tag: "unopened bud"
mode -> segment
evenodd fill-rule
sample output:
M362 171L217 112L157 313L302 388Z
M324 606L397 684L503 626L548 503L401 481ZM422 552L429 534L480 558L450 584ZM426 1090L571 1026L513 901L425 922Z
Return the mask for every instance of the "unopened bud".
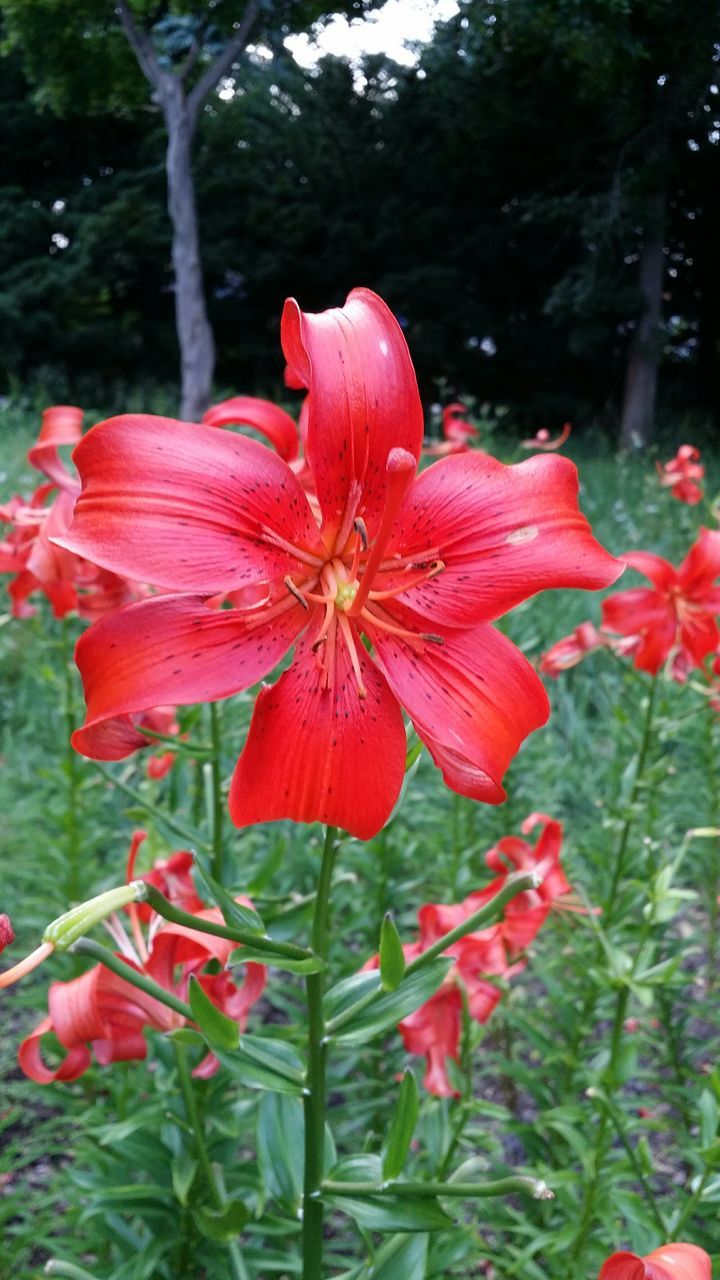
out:
M117 887L88 900L66 912L48 925L43 936L43 942L50 945L58 951L64 951L96 925L104 920L114 912L134 902L142 901L146 894L146 887L143 881L135 880L128 884Z

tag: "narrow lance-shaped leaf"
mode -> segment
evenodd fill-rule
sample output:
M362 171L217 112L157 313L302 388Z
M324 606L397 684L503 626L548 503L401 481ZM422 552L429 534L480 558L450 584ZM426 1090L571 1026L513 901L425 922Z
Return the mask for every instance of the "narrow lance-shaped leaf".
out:
M191 975L189 980L188 997L193 1017L209 1046L227 1050L237 1048L239 1041L239 1028L237 1023L219 1010L206 994L195 976Z
M237 928L261 934L265 934L265 927L261 918L253 908L238 902L196 861L194 871L196 879L205 896L209 898L220 910L227 924Z
M408 1068L405 1072L402 1080L398 1102L393 1116L383 1153L382 1173L384 1178L391 1179L397 1178L403 1170L417 1122L419 1111L419 1102L417 1086L413 1072Z

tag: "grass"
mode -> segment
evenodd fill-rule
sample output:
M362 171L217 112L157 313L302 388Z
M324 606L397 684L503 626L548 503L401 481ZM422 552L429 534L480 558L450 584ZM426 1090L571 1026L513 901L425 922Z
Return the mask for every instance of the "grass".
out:
M708 989L707 928L717 842L703 837L691 844L682 869L682 888L694 891L648 936L649 960L677 962L666 982L633 986L626 1014L638 1020L609 1076L609 1032L619 988L611 980L612 961L637 949L648 894L658 891L655 875L680 849L686 830L717 821L715 728L686 687L662 685L658 715L663 737L653 743L648 785L636 796L621 914L609 957L597 949L592 916L559 916L549 923L490 1023L468 1029L473 1081L455 1158L472 1158L495 1176L520 1165L547 1179L557 1194L554 1203L489 1202L450 1233L441 1233L403 1256L403 1280L475 1275L479 1257L492 1260L498 1277L562 1279L585 1215L592 1229L577 1255L575 1275L595 1275L602 1260L619 1243L644 1252L660 1242L642 1185L646 1178L669 1221L680 1212L704 1175L705 1194L689 1215L685 1236L714 1252L720 1249L712 1124L720 1088L714 1069L719 1030ZM42 1012L47 980L73 976L74 960L60 956L3 1002L5 1034L1 1042L0 1278L30 1280L54 1253L104 1279L225 1276L225 1251L204 1241L172 1197L177 1166L176 1083L169 1045L153 1037L151 1073L144 1064L92 1070L75 1085L42 1089L25 1081L14 1065L15 1042ZM415 936L417 908L425 901L455 901L489 879L482 855L502 835L515 832L530 811L548 812L565 823L564 868L591 904L607 895L612 857L627 815L647 681L602 652L549 686L553 717L524 747L509 770L505 805L482 807L447 792L425 752L394 821L368 846L352 841L344 846L334 901L333 976L351 973L376 949L379 920L392 909L404 941ZM43 610L29 622L4 618L0 633L0 703L2 707L0 864L5 870L1 908L11 912L18 936L17 955L31 948L46 921L63 909L66 857L63 685L60 631ZM122 879L130 831L140 823L152 827L148 858L179 845L145 807L159 798L184 824L203 828L206 813L195 770L182 763L159 789L147 781L137 760L110 769L140 795L140 802L114 790L92 764L81 763L83 885L88 895ZM582 505L602 543L616 553L641 545L678 561L694 536L697 515L660 492L648 458L616 459L604 444L572 442L582 479ZM313 892L319 833L281 825L227 833L232 887L251 890L280 935L306 940L308 915L291 895ZM396 1035L330 1059L334 1131L341 1153L378 1149L386 1127L393 1077L408 1060ZM565 590L530 600L507 619L507 631L532 659L586 617L599 618L599 597ZM245 1164L254 1147L259 1098L220 1075L209 1088L223 1108L211 1131L217 1153L232 1156L230 1177L246 1197L259 1195ZM423 1096L413 1177L427 1177L446 1156L460 1114L456 1105ZM36 429L27 414L2 412L4 494L33 484L23 457ZM275 971L254 1024L287 1037L299 1009L300 984ZM249 1256L291 1274L291 1216L276 1205L277 1238L254 1223ZM588 1087L615 1089L631 1155L617 1133L597 1168L598 1111L585 1094ZM229 779L248 722L251 699L242 696L224 706L224 778ZM333 1219L332 1275L340 1274L350 1253L369 1248L343 1219ZM113 1186L165 1186L160 1206L118 1202ZM202 714L191 727L194 739L210 732ZM496 441L494 451L507 458L513 446ZM378 1263L380 1280L400 1277ZM711 459L710 491L720 472Z

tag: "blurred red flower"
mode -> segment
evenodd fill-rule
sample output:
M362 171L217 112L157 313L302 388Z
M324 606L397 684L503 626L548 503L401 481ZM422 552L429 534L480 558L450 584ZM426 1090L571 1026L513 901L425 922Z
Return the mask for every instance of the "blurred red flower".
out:
M535 436L521 441L521 447L528 450L533 449L545 451L552 451L560 449L570 436L572 429L572 424L567 422L563 426L562 430L559 436L551 439L549 431L545 428L538 430Z
M576 665L590 652L607 644L607 640L591 621L584 621L570 635L557 642L542 655L538 669L543 673L553 677Z
M691 1244L679 1243L670 1243L642 1257L630 1252L615 1253L604 1263L597 1280L711 1280L711 1259L705 1251Z
M700 482L704 479L705 468L699 461L701 452L695 447L687 444L680 446L675 457L663 465L656 463L661 487L670 488L671 495L678 500L690 505L696 505L703 499L704 492Z
M488 624L537 591L560 586L600 587L614 581L622 567L599 546L577 507L577 472L565 458L535 458L510 468L479 452L445 458L415 477L422 441L422 408L403 332L381 299L361 288L340 308L312 316L287 301L281 339L294 384L308 388L306 454L321 517L320 527L298 478L278 454L243 436L163 419L129 416L108 421L90 431L74 454L84 483L72 530L58 544L122 575L151 583L171 593L133 605L103 619L82 638L77 649L97 756L113 723L150 706L215 700L247 688L265 677L295 644L293 665L257 697L249 734L232 783L229 808L236 825L282 818L329 822L365 839L377 833L392 812L404 775L406 740L401 708L405 709L451 788L492 804L505 798L501 778L525 736L546 721L549 708L542 684L520 652ZM262 597L244 606L212 611L207 598L262 586ZM374 661L360 636L374 646ZM73 740L84 751L82 732Z

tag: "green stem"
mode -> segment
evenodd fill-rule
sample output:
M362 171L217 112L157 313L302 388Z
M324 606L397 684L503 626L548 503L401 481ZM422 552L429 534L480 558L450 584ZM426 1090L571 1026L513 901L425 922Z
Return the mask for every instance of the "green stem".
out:
M225 1201L209 1156L205 1139L204 1128L199 1112L193 1084L188 1064L185 1046L176 1041L174 1045L179 1081L184 1103L187 1119L193 1131L194 1149L211 1197L215 1209L222 1211ZM233 1280L249 1280L237 1240L228 1243Z
M211 818L213 874L220 884L224 883L224 853L223 830L225 812L222 791L222 741L220 712L216 703L209 703L212 748L211 765Z
M152 885L146 884L144 899L151 908L165 919L200 932L227 939L276 956L283 956L289 959L310 960L315 958L313 952L292 943L276 941L267 936L205 919L176 907L158 890Z
M636 767L633 783L616 855L615 864L610 891L605 908L606 929L613 912L623 875L630 834L636 819L635 808L639 791L642 784L644 770L652 736L654 710L658 685L658 677L654 676L651 680Z
M320 1194L322 1184L325 1140L326 1092L326 1048L323 1003L325 976L322 971L306 977L306 989L308 1012L308 1050L307 1093L304 1099L305 1144L303 1216L303 1263L302 1280L323 1280L323 1206ZM337 848L337 829L327 826L316 897L311 939L312 950L321 960L326 961L329 948L329 915L331 882Z
M626 1133L622 1114L606 1096L599 1094L593 1094L593 1101L597 1102L601 1109L606 1112L629 1159L634 1173L642 1188L646 1203L663 1240L667 1239L668 1231L664 1220L657 1205L655 1194L652 1189Z
M78 759L70 740L76 726L74 669L69 615L61 619L61 657L63 669L64 688L63 709L66 736L65 753L65 769L67 785L66 832L67 856L66 898L72 902L79 898L81 890L80 849L80 828L78 804Z
M680 1232L693 1213L700 1201L710 1176L710 1168L706 1167L695 1191L689 1199L673 1225L670 1236L671 1241L677 1239Z
M190 1006L165 989L153 980L137 970L100 944L88 938L82 938L72 945L71 950L73 954L87 955L103 965L125 981L154 998L182 1016L189 1021L193 1021L193 1015Z
M534 873L515 872L508 875L503 889L483 906L425 950L407 966L405 977L425 967L457 941L494 920L508 902L524 891L538 887L541 882Z
M598 1188L607 1151L608 1112L603 1108L600 1117L594 1147L592 1174L586 1181L579 1227L570 1250L569 1265L567 1280L576 1280L579 1260L583 1252L593 1219ZM610 1057L605 1075L606 1087L609 1095L614 1090L625 1015L630 992L628 986L624 985L618 989L611 1037Z
M389 1182L378 1184L370 1182L343 1182L327 1180L322 1183L322 1192L327 1195L354 1197L369 1195L388 1195L400 1198L430 1198L434 1197L481 1198L524 1193L535 1199L552 1199L552 1194L543 1181L524 1176L510 1176L485 1183L463 1182Z

